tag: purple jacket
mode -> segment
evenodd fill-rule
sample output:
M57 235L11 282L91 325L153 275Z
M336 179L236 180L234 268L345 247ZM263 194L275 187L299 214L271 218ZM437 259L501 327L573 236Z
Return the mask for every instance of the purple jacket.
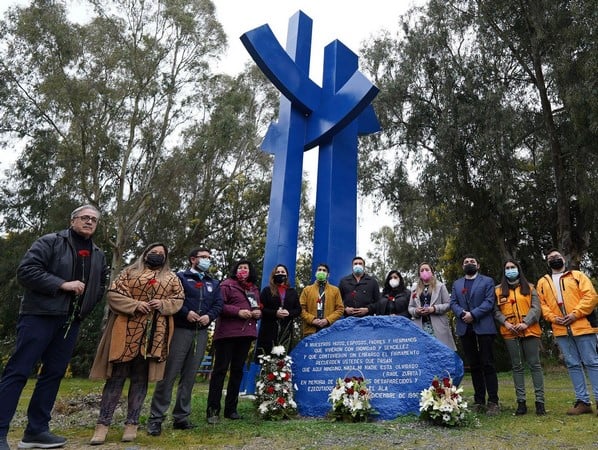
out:
M246 337L257 338L257 321L254 319L243 319L238 316L239 311L243 309L251 309L245 290L237 280L228 278L220 284L220 290L224 305L221 313L217 320L213 340L235 337ZM255 298L259 306L259 289L253 284L249 291Z

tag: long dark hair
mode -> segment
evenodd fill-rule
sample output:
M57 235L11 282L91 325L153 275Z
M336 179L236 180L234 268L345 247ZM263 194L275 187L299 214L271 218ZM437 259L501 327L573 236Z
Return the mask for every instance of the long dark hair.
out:
M405 291L405 283L403 278L401 274L396 270L391 270L387 275L384 284L382 294L385 295L389 293L394 290L401 292ZM390 279L393 274L397 274L399 278L399 284L396 288L392 288L389 283Z
M530 285L525 276L519 263L513 259L506 259L503 264L502 277L500 287L501 285L501 295L508 298L510 286L507 278L504 273L505 264L510 263L514 264L517 268L519 273L519 280L520 290L523 295L528 295L531 293L531 289Z
M236 275L239 265L243 264L247 264L249 268L249 274L246 281L255 284L257 283L257 272L252 262L246 259L241 259L233 264L229 276L231 278L238 281Z
M285 283L283 283L287 288L290 287L288 276L289 272L287 267L283 264L277 264L272 270L270 275L269 282L269 287L271 292L273 296L278 296L278 285L274 283L274 277L275 273L279 267L285 268L284 269L287 275L287 279Z

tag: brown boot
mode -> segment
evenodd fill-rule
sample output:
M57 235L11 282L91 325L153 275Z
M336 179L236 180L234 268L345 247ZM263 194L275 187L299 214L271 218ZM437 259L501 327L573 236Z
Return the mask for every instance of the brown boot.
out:
M95 430L93 436L90 441L90 445L100 445L104 443L105 442L109 427L106 425L100 424L96 424Z
M135 440L136 439L138 426L137 424L125 424L123 435L121 439L122 442L131 442Z
M567 415L574 415L589 414L593 413L593 411L591 405L580 400L576 400L576 402L574 406L567 411Z

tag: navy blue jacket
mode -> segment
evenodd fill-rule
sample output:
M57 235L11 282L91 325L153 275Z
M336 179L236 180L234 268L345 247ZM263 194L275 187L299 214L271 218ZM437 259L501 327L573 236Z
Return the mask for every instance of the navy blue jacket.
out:
M182 307L174 316L175 327L180 327L192 329L196 329L196 324L188 321L187 318L189 311L196 311L200 316L207 314L212 322L218 317L222 310L223 304L219 285L219 281L205 274L201 280L198 273L188 269L177 273L185 292L185 299Z
M465 287L465 278L460 278L453 283L450 301L450 306L456 317L456 334L459 336L464 336L467 330L467 325L461 318L461 314L465 311L469 311L474 318L473 324L473 331L477 334L496 334L497 332L494 319L493 310L496 300L494 283L491 278L478 273L473 282L470 293Z

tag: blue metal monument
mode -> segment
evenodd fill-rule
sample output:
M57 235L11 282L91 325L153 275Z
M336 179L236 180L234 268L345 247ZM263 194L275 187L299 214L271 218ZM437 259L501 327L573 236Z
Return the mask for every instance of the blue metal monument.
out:
M303 161L303 152L319 145L313 265L326 261L331 269L331 282L336 284L341 277L350 271L350 262L356 251L357 201L357 136L379 131L379 125L371 103L378 92L377 88L358 71L358 57L339 41L335 40L325 47L322 88L309 78L312 26L312 20L300 10L289 21L286 51L279 43L267 24L243 34L240 39L260 69L281 92L278 122L271 124L262 145L264 150L274 154L274 163L262 285L268 285L268 275L275 265L281 263L289 268L289 280L295 280L295 273Z

